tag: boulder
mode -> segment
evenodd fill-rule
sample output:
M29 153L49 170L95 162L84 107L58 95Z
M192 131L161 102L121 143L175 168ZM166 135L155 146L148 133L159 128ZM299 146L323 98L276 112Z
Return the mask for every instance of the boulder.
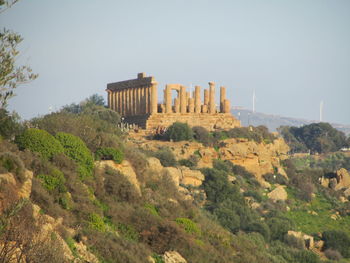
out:
M181 170L181 174L180 183L184 185L191 185L196 187L201 185L204 180L205 179L203 174L198 170L192 170L187 167L182 166L180 169Z
M4 181L5 182L9 184L16 185L16 180L13 174L11 173L3 173L5 174L0 174L0 183Z
M179 168L173 167L164 167L163 172L170 177L174 183L176 187L179 187L180 183L180 179L182 176L181 170Z
M149 157L147 160L148 165L150 170L157 172L161 172L163 168L162 164L160 163L159 159L158 159L154 157Z
M174 251L167 251L166 253L165 251L163 258L164 256L164 262L167 263L187 263L187 262L178 252Z
M18 194L20 198L25 198L29 199L31 193L32 187L33 172L28 170L25 170L24 177L25 177L25 181L22 184L22 185L19 190Z
M137 180L137 176L132 166L129 161L125 160L122 161L122 163L118 164L111 160L106 160L102 161L99 161L95 163L96 167L100 168L104 168L108 167L117 171L124 175L127 180L134 186L138 194L141 196L141 191L139 181Z
M280 185L273 190L269 193L267 195L269 198L270 199L275 202L279 200L286 200L288 196L286 191L284 187Z
M339 190L343 188L347 188L350 187L350 175L346 169L342 168L336 171L337 186L336 184L335 189L335 190Z

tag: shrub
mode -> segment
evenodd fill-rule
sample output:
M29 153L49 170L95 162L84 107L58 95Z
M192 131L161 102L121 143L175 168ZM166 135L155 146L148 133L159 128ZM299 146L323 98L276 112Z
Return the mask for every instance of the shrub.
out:
M200 235L201 233L200 229L195 222L188 218L176 218L175 221L177 224L184 228L185 232L191 234Z
M175 166L177 165L177 160L176 162L175 156L172 151L168 148L165 147L158 150L158 151L154 153L154 156L159 159L161 163L164 167Z
M209 131L203 127L199 126L196 126L192 128L193 134L194 139L200 142L204 145L207 146L209 145L211 141L211 137Z
M4 152L6 153L0 153L0 173L5 172L9 172L13 173L16 177L17 180L21 183L23 183L25 179L24 170L24 165L22 161L18 156L14 154L9 152Z
M16 142L21 150L26 149L36 152L40 154L42 158L47 159L51 159L55 155L64 152L64 150L60 142L56 140L53 136L44 130L29 128L22 134L16 137Z
M187 159L183 159L179 160L179 164L183 166L185 166L191 168L195 168L197 166L199 159L196 155L192 155Z
M121 223L118 223L117 228L117 229L124 238L131 241L136 241L136 243L139 239L139 234L135 229L133 226Z
M53 169L49 175L40 174L38 177L42 182L43 186L50 192L56 191L59 193L63 193L67 191L65 185L64 186L65 180L65 178L62 172L57 169Z
M336 230L329 230L331 231L327 231L323 232L322 237L325 242L325 249L333 249L339 251L342 255L344 257L349 258L350 256L350 238L345 232Z
M89 222L88 220L89 227L100 232L105 232L106 230L106 226L103 219L99 214L95 213L91 213L89 216Z
M342 255L336 250L328 249L324 251L325 256L329 259L332 260L338 261L342 259Z
M315 254L312 252L308 250L300 250L295 253L294 258L295 262L312 263L319 263L320 261L319 257Z
M18 123L19 117L14 111L11 115L7 110L3 109L0 109L0 137L2 137L8 139L12 139L15 135L20 134L23 128L19 122Z
M267 242L270 238L270 230L266 223L262 222L252 222L254 223L249 224L245 230L248 232L257 232L261 234Z
M92 155L90 151L86 146L84 142L78 137L71 134L66 133L62 132L58 132L55 137L62 145L64 149L64 153L73 160L79 164L78 171L82 179L84 179L92 175L93 167L93 159Z
M111 147L104 147L106 148L101 148L96 151L95 156L97 160L112 160L116 162L117 163L121 163L124 157L124 153L119 150Z
M165 138L170 141L171 140L176 142L180 141L191 140L193 137L193 133L191 129L187 123L176 122L169 126L165 134Z
M266 173L268 174L264 174L263 177L266 181L272 184L281 184L286 185L287 183L287 178L284 176L280 174L278 174Z

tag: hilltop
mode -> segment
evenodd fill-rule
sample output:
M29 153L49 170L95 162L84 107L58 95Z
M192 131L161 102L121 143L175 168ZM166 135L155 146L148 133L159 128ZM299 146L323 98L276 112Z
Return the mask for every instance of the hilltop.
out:
M324 152L316 155L304 154L290 156L290 145L279 135L270 133L266 127L242 127L210 132L202 127L190 127L184 123L175 123L163 134L150 133L149 131L120 129L120 116L115 112L104 107L103 101L91 97L82 103L69 105L59 111L21 123L5 111L1 111L0 176L0 247L0 258L5 262L179 262L203 263L246 262L278 262L282 263L313 262L350 262L350 156L346 153L330 151L330 147L321 148ZM331 147L339 147L339 138L345 141L345 136L336 132L338 143ZM334 133L331 127L326 128Z
M294 126L299 127L303 125L307 125L312 123L319 122L314 120L309 120L298 118L286 117L282 116L256 112L246 109L233 109L231 112L238 118L240 115L240 119L243 126L253 125L254 126L265 125L271 131L275 131L281 126ZM348 135L350 134L350 125L335 123L331 123L332 126ZM248 123L249 118L249 124Z

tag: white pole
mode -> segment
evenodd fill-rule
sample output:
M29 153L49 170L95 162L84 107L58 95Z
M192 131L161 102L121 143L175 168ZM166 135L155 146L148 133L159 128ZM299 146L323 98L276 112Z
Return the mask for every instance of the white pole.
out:
M323 110L324 102L322 101L320 101L320 122L324 121L323 120Z

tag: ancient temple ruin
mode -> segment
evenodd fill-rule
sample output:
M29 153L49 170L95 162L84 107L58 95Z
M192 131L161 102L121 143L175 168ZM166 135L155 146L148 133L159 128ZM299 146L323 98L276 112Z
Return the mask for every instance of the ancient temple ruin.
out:
M183 84L167 84L163 90L164 94L163 102L159 103L158 100L157 82L152 76L148 77L143 73L139 73L136 79L129 80L112 83L107 84L108 100L108 107L116 111L123 117L124 121L130 124L134 124L144 129L150 130L168 126L177 121L186 122L191 126L202 126L211 131L217 129L227 129L240 126L240 122L230 113L230 102L226 98L226 87L220 87L220 98L219 109L217 108L215 98L215 84L209 81L209 89L204 89L203 103L201 97L201 86L196 86L192 95ZM173 91L177 92L174 99L172 95Z

